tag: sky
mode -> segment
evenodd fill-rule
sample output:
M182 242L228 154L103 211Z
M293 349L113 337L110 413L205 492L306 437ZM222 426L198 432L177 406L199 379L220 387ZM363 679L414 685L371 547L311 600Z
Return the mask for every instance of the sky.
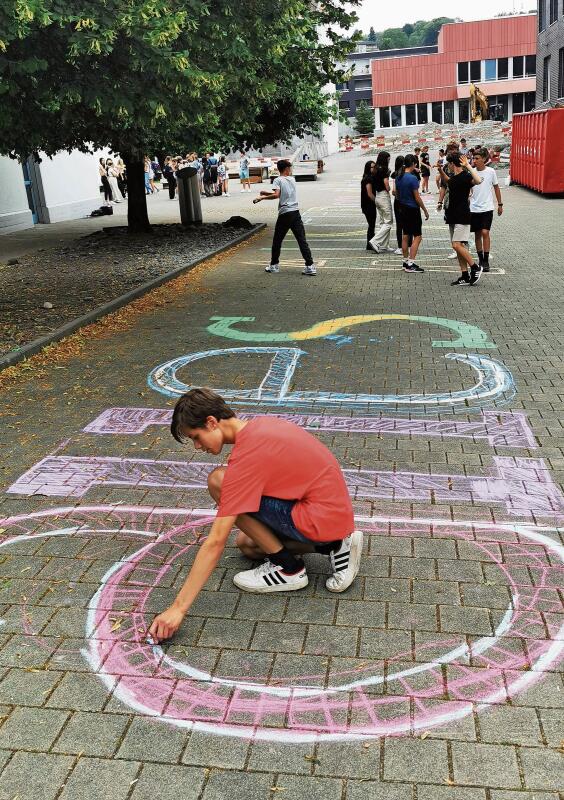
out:
M461 17L464 21L491 18L501 12L528 11L536 7L536 0L466 0L462 3L453 4L452 0L423 0L423 2L414 2L414 0L396 0L390 3L382 3L377 0L364 0L356 10L360 20L360 29L367 33L372 25L376 31L391 27L401 27L408 22L412 23L419 19L430 20L434 18L444 16L452 18Z

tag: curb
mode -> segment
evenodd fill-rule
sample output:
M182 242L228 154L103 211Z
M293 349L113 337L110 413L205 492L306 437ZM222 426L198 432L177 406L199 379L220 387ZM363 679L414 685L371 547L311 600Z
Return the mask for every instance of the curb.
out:
M96 308L84 315L68 322L52 332L31 342L20 349L0 357L0 371L21 361L39 352L48 345L65 338L79 329L115 311L156 288L170 281L205 261L218 255L232 247L243 242L255 234L267 228L267 223L259 223L227 244L212 251L207 254L163 275L151 280Z

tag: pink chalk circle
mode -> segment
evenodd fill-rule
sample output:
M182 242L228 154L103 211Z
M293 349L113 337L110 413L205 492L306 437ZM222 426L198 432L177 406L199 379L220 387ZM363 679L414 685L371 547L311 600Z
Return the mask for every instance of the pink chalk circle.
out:
M558 628L551 604L563 577L564 550L551 529L521 525L357 517L357 525L371 536L454 541L459 549L457 562L491 562L495 567L485 586L509 586L511 599L506 608L497 608L491 634L467 637L452 633L430 633L416 637L414 645L388 659L361 659L361 665L333 676L328 685L323 674L271 680L211 674L167 653L167 648L148 643L146 633L158 605L151 595L185 572L185 559L209 529L213 514L212 510L156 509L133 506L89 506L64 508L13 517L0 521L4 529L0 549L25 538L56 536L125 537L141 545L108 569L86 612L84 656L94 673L123 705L170 725L222 735L286 742L345 740L415 733L445 725L518 695L563 659L564 627ZM465 611L466 605L448 607Z

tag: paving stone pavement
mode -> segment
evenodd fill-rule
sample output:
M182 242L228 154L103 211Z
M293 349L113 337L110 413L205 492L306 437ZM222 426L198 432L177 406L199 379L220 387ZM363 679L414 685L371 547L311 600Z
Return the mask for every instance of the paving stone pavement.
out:
M473 288L451 289L452 266L444 221L432 210L420 256L425 275L405 275L393 253L377 256L364 250L365 225L357 206L362 158L350 153L328 159L327 172L314 184L299 184L303 215L319 269L316 279L304 278L294 241L286 241L280 275L265 275L271 228L201 275L202 292L184 290L136 318L131 327L91 340L78 355L55 361L47 374L30 372L0 393L3 452L0 519L0 800L175 797L216 800L233 797L344 800L560 800L564 794L562 649L562 532L564 468L561 243L564 200L547 200L515 187L504 188L505 215L494 222L492 271ZM309 556L310 585L299 594L262 597L238 593L231 577L248 563L230 546L174 641L161 648L148 645L143 634L154 613L172 600L214 515L204 484L213 459L176 445L165 427L176 394L188 383L226 391L241 413L283 413L317 433L343 464L366 547L359 578L339 597L326 592L327 558ZM262 219L273 220L275 204L260 204Z

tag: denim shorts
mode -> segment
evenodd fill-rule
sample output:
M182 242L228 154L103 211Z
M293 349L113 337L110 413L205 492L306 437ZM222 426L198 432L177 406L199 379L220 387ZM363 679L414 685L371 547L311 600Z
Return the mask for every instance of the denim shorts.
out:
M240 180L248 180L249 178L249 171L247 168L246 170L242 169L241 168L239 178L240 176Z
M248 514L271 528L274 533L286 538L292 539L301 542L310 542L312 541L295 528L291 513L296 501L276 498L268 496L262 496L259 511Z

